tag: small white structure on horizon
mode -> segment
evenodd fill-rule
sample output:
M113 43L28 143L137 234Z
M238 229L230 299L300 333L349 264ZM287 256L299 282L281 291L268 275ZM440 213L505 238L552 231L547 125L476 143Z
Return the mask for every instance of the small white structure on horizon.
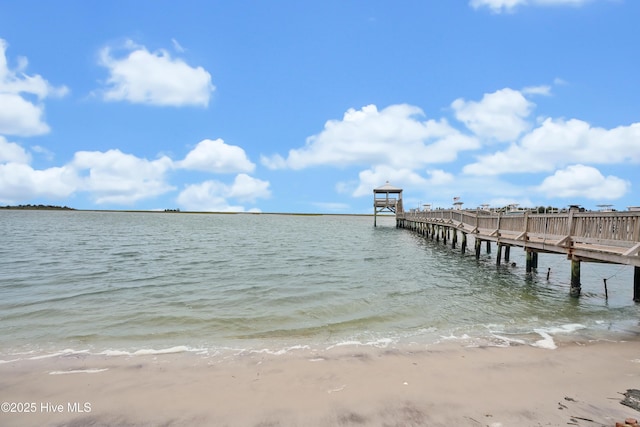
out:
M613 211L612 206L614 205L610 204L599 204L597 206L601 212L609 212Z

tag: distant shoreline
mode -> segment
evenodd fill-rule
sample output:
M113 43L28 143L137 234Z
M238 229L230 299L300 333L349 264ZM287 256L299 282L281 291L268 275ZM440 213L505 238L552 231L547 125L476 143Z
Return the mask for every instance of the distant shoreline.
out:
M49 205L45 205L39 204L41 205L32 205L0 206L0 209L9 210L57 210L74 211L77 209L65 206Z
M181 211L149 210L107 209L103 210L97 209L78 209L65 206L39 205L21 205L17 206L0 206L0 210L25 210L36 211L40 210L49 211L53 211L57 210L64 211L87 212L112 212L135 213L181 214L208 214L231 215L245 214L246 215L276 215L299 216L345 216L368 217L374 217L373 213L369 214L359 213L306 213L284 212L249 212L245 211L235 212L211 211ZM379 215L377 216L390 217L394 217L394 215Z

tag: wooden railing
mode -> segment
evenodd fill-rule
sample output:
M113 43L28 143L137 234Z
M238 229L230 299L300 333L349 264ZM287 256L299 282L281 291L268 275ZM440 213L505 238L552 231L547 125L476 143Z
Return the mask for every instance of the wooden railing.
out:
M397 214L396 219L452 226L464 232L476 234L477 238L500 241L522 241L524 246L535 243L544 244L545 249L553 245L564 248L581 244L589 250L616 252L625 257L629 257L632 264L640 264L638 254L640 250L640 212L635 211L613 212L586 212L572 211L550 214L539 214L525 211L505 213L495 213L482 210L464 210L447 209L443 210L420 211L416 210Z

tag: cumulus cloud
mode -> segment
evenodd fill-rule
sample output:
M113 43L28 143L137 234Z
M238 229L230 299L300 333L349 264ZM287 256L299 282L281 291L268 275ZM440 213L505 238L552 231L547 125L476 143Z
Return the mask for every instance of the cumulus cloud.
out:
M73 194L77 187L78 183L77 175L67 167L57 167L41 170L34 170L30 165L23 163L8 163L4 164L0 164L0 200L4 203L14 203L18 201L27 200L38 197L53 198L64 198Z
M512 144L505 150L478 157L478 161L463 167L464 173L475 175L496 175L506 173L549 172L572 163L608 164L628 162L633 163L640 163L640 122L611 129L592 127L586 122L576 119L566 121L561 119L546 119L539 127L522 137L520 141Z
M87 193L96 204L132 205L136 202L145 199L150 199L177 189L168 182L170 172L178 168L220 173L225 173L254 170L255 165L250 162L240 147L226 145L222 140L203 140L181 161L174 161L165 155L152 160L125 153L117 149L105 151L77 151L72 160L63 166L40 170L34 169L30 164L32 157L31 153L18 144L0 136L0 203L21 203L39 197L54 199L64 198L79 193ZM214 181L186 186L177 199L181 206L194 210L242 211L243 206L228 204L227 199L243 203L253 203L260 199L270 198L270 182L252 177L244 173L238 173L230 184ZM32 152L53 155L45 147L32 147Z
M0 135L0 164L5 163L13 163L28 164L31 160L31 156L23 147L16 143L7 141L6 138Z
M520 91L507 88L484 95L481 101L466 101L461 98L454 101L451 106L455 112L455 117L479 137L502 142L515 140L524 132L530 128L530 124L526 119L530 114L534 104L526 99ZM528 93L534 92L539 93L545 91L540 87L527 89Z
M484 7L489 8L493 13L510 12L514 11L516 7L521 6L580 6L592 0L470 0L469 5L475 9Z
M228 191L227 196L243 201L252 202L259 198L266 198L270 197L269 182L254 178L246 174L238 174Z
M5 40L0 39L0 133L5 135L32 136L48 133L50 129L44 119L44 107L43 100L48 97L61 97L68 93L66 86L54 87L39 75L29 75L25 73L28 63L27 59L23 57L18 58L18 65L14 70L9 67L6 55L8 45ZM25 95L36 98L35 100L27 99Z
M478 148L480 143L474 138L464 135L452 127L444 120L437 121L433 120L423 121L418 119L424 115L418 107L403 104L390 106L380 110L374 105L368 105L359 110L349 109L344 115L342 120L328 120L321 132L308 138L304 147L290 150L286 159L279 155L268 157L263 156L261 161L264 166L274 169L287 167L296 170L319 165L341 166L360 165L386 165L396 168L415 168L426 164L453 161L460 151Z
M241 147L232 145L225 144L222 139L211 140L205 139L198 143L195 148L188 153L184 160L177 162L176 166L181 168L216 173L225 173L252 172L255 168L255 164L248 159L245 152Z
M555 172L552 176L547 177L536 190L541 193L550 198L563 198L582 197L593 200L613 200L622 197L629 190L630 186L629 182L614 176L603 176L599 170L593 167L580 164L576 164Z
M244 174L238 174L232 184L228 185L219 181L210 180L197 184L188 185L179 195L176 202L183 208L187 210L224 212L241 212L246 210L243 206L230 204L228 199L232 198L242 201L247 201L252 202L259 198L266 198L270 197L269 182L254 178Z
M81 182L77 189L90 192L96 203L101 204L111 203L129 205L139 200L163 194L175 188L166 182L165 173L172 168L172 160L165 156L152 161L129 154L125 154L116 149L105 152L93 151L95 152L81 151L76 153L73 160L69 165L81 176Z
M456 160L460 152L480 148L480 142L476 137L464 134L450 125L446 119L434 120L423 120L424 114L418 107L405 104L390 105L380 111L375 105L365 106L359 110L349 109L340 120L328 120L320 133L309 137L303 147L290 150L286 158L279 155L261 158L262 165L272 169L287 168L297 170L317 166L347 167L354 166L363 166L368 167L358 174L358 182L349 181L336 183L336 191L357 197L370 195L372 189L388 180L397 185L418 187L428 184L430 178L423 176L421 170L428 165L452 162Z
M215 89L211 82L211 75L202 67L192 67L180 58L173 58L165 49L151 52L144 47L136 45L132 41L128 41L124 47L125 55L114 58L112 48L108 47L103 48L100 53L100 64L108 69L107 87L101 92L106 101L128 101L132 103L137 103L161 106L198 106L207 107L211 94Z

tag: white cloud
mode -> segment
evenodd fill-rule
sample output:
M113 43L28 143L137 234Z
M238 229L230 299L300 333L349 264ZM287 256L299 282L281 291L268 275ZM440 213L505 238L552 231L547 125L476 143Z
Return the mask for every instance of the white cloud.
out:
M270 196L269 183L249 176L244 174L239 174L231 185L228 185L218 181L210 180L197 184L189 185L180 193L177 199L177 203L186 210L205 211L228 212L242 212L246 210L242 205L230 205L227 199L234 198L243 201L253 201L258 198L267 198Z
M65 86L53 87L39 75L27 75L25 72L28 62L26 58L22 57L18 59L18 67L10 70L6 56L7 42L0 38L0 133L6 135L29 136L45 134L50 130L44 119L44 105L42 101L48 97L59 97L67 94L68 90ZM35 96L36 100L32 101L25 98L24 95Z
M630 188L630 183L624 180L614 176L603 176L598 169L580 164L568 166L566 169L556 171L553 175L545 178L541 185L537 187L537 191L543 193L546 197L553 198L561 198L582 197L593 200L612 200L622 197Z
M31 160L31 156L27 153L25 149L16 143L7 141L6 138L0 135L0 164L5 163L13 163L28 164Z
M514 11L516 7L521 6L580 6L592 0L470 0L469 5L475 9L486 7L495 13L510 12Z
M78 183L77 177L73 171L66 167L59 167L42 170L35 170L27 164L23 163L8 163L4 164L0 164L0 200L4 203L15 203L33 199L37 197L54 198L62 198L67 197L74 193Z
M251 172L255 169L255 165L247 157L245 152L241 147L225 144L222 139L211 140L205 139L197 144L195 148L187 154L184 160L177 162L176 166L181 168L216 173L226 173Z
M172 160L165 156L152 161L123 153L118 150L110 150L106 152L94 152L82 151L76 153L70 167L74 168L82 177L82 183L77 189L90 192L97 204L113 203L118 204L132 204L139 200L156 196L175 189L165 181L165 173L172 168Z
M475 139L462 134L448 124L446 120L436 121L432 120L422 121L417 118L423 114L419 108L404 104L390 106L379 111L375 105L368 105L359 110L349 109L344 115L342 120L328 120L321 132L306 139L305 147L290 150L286 159L279 155L261 158L262 164L273 169L287 167L293 169L299 169L322 165L338 166L359 165L386 165L396 168L416 168L427 164L452 161L456 158L459 151L479 148L479 142Z
M524 132L530 128L530 124L525 120L530 114L534 104L526 99L521 92L506 88L484 95L481 101L466 101L460 98L454 101L451 105L455 112L456 118L462 122L479 137L497 140L502 142L515 140ZM534 91L541 92L540 87ZM529 88L530 93L535 89Z
M350 191L353 197L370 196L373 189L388 181L393 185L405 189L421 189L449 184L455 180L452 174L440 169L426 171L427 177L423 176L416 172L410 169L404 168L397 169L386 165L378 165L370 169L364 170L359 173L359 182L356 188ZM340 183L339 192L345 192L354 186L347 183Z
M270 183L250 176L246 174L238 174L228 191L227 196L242 201L247 201L252 202L259 198L268 198L271 194L269 188Z
M174 58L165 50L150 52L143 46L139 46L130 41L125 45L126 55L120 58L112 57L112 48L106 47L100 51L100 65L109 69L109 76L107 80L107 87L102 94L106 101L128 101L134 103L138 103L163 106L208 106L211 94L215 89L211 82L211 75L202 67L192 67L180 58Z
M540 95L547 96L551 95L551 86L547 85L540 85L538 86L530 86L523 88L521 92L524 94L529 95Z
M496 175L506 173L549 172L572 163L610 164L627 162L640 164L640 123L610 129L594 128L584 121L573 119L567 121L546 119L540 126L526 135L517 143L511 144L506 150L487 155L479 156L477 162L465 166L463 170L466 174L479 175Z
M196 211L229 212L237 212L244 211L244 207L237 205L235 206L229 205L223 193L227 192L227 186L222 183L217 181L210 180L197 184L188 185L179 195L177 199L178 205L185 210Z
M172 38L171 41L173 46L176 51L180 53L183 53L187 50L174 38Z

